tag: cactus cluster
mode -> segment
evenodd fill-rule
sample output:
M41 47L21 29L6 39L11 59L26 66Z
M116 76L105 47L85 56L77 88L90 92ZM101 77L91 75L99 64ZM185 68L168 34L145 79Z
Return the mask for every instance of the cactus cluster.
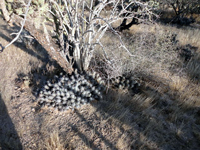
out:
M59 76L55 75L53 80L48 80L42 89L39 94L38 101L39 105L44 106L44 105L57 108L59 110L66 110L71 109L78 108L82 105L86 104L92 101L102 99L102 92L104 89L104 82L98 74L94 72L95 73L85 74L81 74L77 72L72 73L74 74L69 75L69 74L65 75L61 74Z
M109 81L112 86L112 87L122 89L127 89L132 91L136 91L140 85L136 80L132 80L131 78L127 78L123 76L119 76L115 78L111 78L110 81Z
M102 93L104 91L107 84L100 76L99 74L95 72L86 74L87 73L79 73L76 71L70 75L68 74L64 75L61 73L58 77L56 74L52 80L48 80L39 93L38 100L38 104L42 106L45 106L57 108L59 110L66 110L70 109L79 108L83 105L95 100L100 100L103 98ZM110 84L115 88L123 89L127 88L129 90L136 90L139 85L136 81L123 77L119 77L113 78L109 80L109 84Z

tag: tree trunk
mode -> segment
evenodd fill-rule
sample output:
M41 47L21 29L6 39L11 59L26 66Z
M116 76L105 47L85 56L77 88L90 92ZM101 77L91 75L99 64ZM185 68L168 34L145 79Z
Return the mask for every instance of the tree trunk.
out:
M0 0L0 8L2 11L4 17L7 22L9 22L10 18L9 14L6 8L5 0Z
M62 55L59 51L60 48L55 44L50 36L48 37L50 41L49 43L44 33L41 32L41 30L39 31L35 28L34 24L34 20L29 18L27 18L24 28L28 31L29 31L32 36L41 44L48 53L52 59L54 59L63 69L65 71L68 73L72 73L73 71L73 69L70 63L66 60L66 56L62 56ZM12 14L10 21L10 23L16 24L20 26L20 22L24 19L19 16L15 14Z

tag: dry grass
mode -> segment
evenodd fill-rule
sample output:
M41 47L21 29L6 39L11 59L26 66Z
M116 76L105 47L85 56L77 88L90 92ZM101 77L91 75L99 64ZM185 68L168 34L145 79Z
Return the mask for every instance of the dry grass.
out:
M169 85L171 90L175 92L180 92L184 91L187 85L189 84L187 79L186 79L182 77L182 78L179 76L172 76L170 83L170 85Z
M58 132L57 133L54 129L53 133L50 133L50 135L45 141L44 140L40 146L41 150L63 150L65 149L63 144L61 144L60 138Z
M108 35L108 38L103 39L103 42L106 46L107 54L110 56L112 64L111 69L107 72L114 75L117 73L122 74L126 71L131 71L139 78L145 82L147 88L143 89L143 92L148 96L138 95L134 96L132 100L128 100L126 95L124 99L121 94L108 94L117 96L110 99L118 99L112 103L115 105L107 109L110 113L114 108L120 112L115 114L113 122L117 122L117 120L122 120L122 122L127 122L123 119L131 115L127 113L127 109L122 109L121 103L119 104L119 99L125 103L131 105L133 101L137 107L132 110L134 112L142 111L145 115L146 121L144 121L146 124L144 132L140 133L141 141L146 141L140 143L140 149L159 149L163 146L163 149L171 149L167 141L171 141L172 147L177 145L167 138L171 137L175 143L180 139L186 142L190 131L193 135L194 131L190 130L190 122L195 126L199 126L191 120L198 120L196 115L191 115L191 110L198 110L199 106L199 76L200 78L199 69L200 64L199 61L199 48L193 58L185 65L179 57L179 53L175 50L181 45L189 44L199 47L198 43L199 29L193 29L189 28L181 29L174 27L158 25L154 26L142 25L137 27L135 26L129 31L125 31L124 34L126 36L125 43L135 57L131 58L127 56L125 51L119 48L119 43L115 45L109 44L113 41L117 41L117 38ZM123 144L123 138L120 138L117 144L119 149L132 149L126 147L126 144ZM176 45L175 41L171 41L171 35L176 32L179 43ZM171 123L168 135L162 125L170 122ZM169 122L158 121L158 118L168 118ZM163 115L162 109L167 110L167 116ZM186 145L176 143L184 149ZM144 119L141 118L135 122L139 122ZM155 117L157 114L162 114L158 117ZM189 124L182 124L183 122L188 122ZM179 126L178 121L182 121ZM156 138L153 140L149 140L152 138ZM119 60L115 58L122 58ZM186 117L185 120L182 118Z
M193 79L197 81L198 82L199 82L200 76L200 64L199 66L200 62L200 55L198 52L195 57L194 55L194 58L188 63L186 68L187 68L188 75Z
M130 91L113 89L111 88L107 90L102 101L93 103L74 111L59 112L51 108L44 108L35 112L31 109L35 104L35 96L31 94L32 87L28 88L21 85L16 90L15 78L20 78L19 74L28 75L37 86L50 75L47 72L54 69L50 61L47 65L43 52L25 48L21 45L12 46L0 54L0 75L1 73L0 86L1 98L0 103L5 105L0 105L0 135L3 127L5 131L12 131L10 135L6 135L7 141L0 139L0 147L7 145L15 141L15 145L20 144L26 149L45 149L49 150L78 149L101 149L110 150L117 149L121 150L144 149L160 149L164 150L173 149L198 149L200 137L200 119L199 115L200 109L200 94L199 77L200 73L199 52L198 48L197 55L187 62L182 62L176 50L178 44L171 41L172 33L177 33L177 37L181 46L189 43L195 46L198 46L199 29L178 29L175 27L159 25L141 25L139 26L133 26L129 31L125 31L122 36L125 43L134 57L130 57L123 48L121 50L119 40L112 33L108 32L102 42L105 46L105 51L109 59L106 63L103 57L103 52L100 48L96 53L104 67L99 66L95 66L99 61L93 62L93 69L102 70L109 74L109 77L114 77L125 73L138 78L142 84L140 93L133 95ZM1 29L1 44L6 44L10 38L7 32L12 29L2 30L7 24L2 24ZM7 122L2 127L2 122L7 120ZM15 133L14 139L9 140Z

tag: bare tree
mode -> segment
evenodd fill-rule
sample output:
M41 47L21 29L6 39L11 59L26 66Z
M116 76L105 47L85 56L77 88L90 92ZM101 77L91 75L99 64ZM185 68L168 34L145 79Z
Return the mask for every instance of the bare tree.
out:
M194 13L199 13L200 3L200 1L198 0L159 0L161 6L162 5L167 5L172 8L176 16L173 18L173 22L179 23L182 24L189 24L193 22L194 22L194 20L190 18L191 19L186 19L188 15L190 15Z
M80 70L88 70L93 53L97 44L102 46L101 39L109 28L114 34L120 38L121 45L130 56L132 55L123 43L120 36L117 31L113 28L113 24L118 21L121 21L136 18L144 21L150 21L153 15L152 8L153 5L149 5L149 2L145 2L138 0L104 0L100 1L92 0L54 0L44 1L46 0L37 1L33 0L30 8L30 12L27 17L25 27L37 40L40 40L44 42L39 42L45 47L52 57L56 59L63 68L67 67L66 71L71 72L75 66L77 68ZM56 37L59 48L51 44L56 41L53 40L46 27L46 22L52 22L54 27ZM34 25L34 21L38 18L39 15L43 20L39 19L38 24L42 24L43 30L43 39L40 38L37 33L33 32ZM17 21L16 18L20 16L15 14L10 18L14 18L13 21ZM136 6L141 9L136 11L135 7ZM139 19L138 16L146 16ZM61 64L66 61L65 65Z

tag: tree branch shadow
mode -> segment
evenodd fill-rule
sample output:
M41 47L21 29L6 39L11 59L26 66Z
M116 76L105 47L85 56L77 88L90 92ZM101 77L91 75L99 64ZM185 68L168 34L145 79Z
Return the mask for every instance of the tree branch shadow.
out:
M85 135L81 132L79 130L75 125L69 124L69 127L70 125L72 129L75 133L79 134L78 135L85 144L86 145L94 150L101 150L95 146L92 141L88 141L90 140L85 136L87 135Z
M49 55L45 50L38 42L38 41L34 39L30 39L25 37L27 35L20 35L20 39L19 39L15 42L12 44L14 45L30 55L34 57L35 57L43 62L44 62L48 63L46 62L50 61ZM8 29L8 25L2 25L0 26L1 30L4 30L8 33L4 34L5 33L0 33L0 37L1 37L7 41L9 42L13 39L5 34L9 34L10 34L14 32L14 31L20 27L16 26L15 26L11 28L9 27ZM28 34L28 32L27 31L23 31L26 33L24 34ZM2 46L6 46L4 45L0 43ZM4 49L5 52L8 49Z
M198 135L200 134L200 124L196 123L200 119L198 114L200 110L199 107L190 106L190 104L185 103L185 99L181 99L181 95L168 92L159 91L156 87L152 86L148 86L146 87L142 87L142 92L133 96L128 96L125 94L119 94L119 90L109 90L108 92L110 96L107 96L104 100L99 102L99 104L92 104L101 115L108 114L109 117L105 116L103 117L108 118L114 118L114 120L118 120L118 122L111 120L113 124L116 122L115 126L119 127L122 133L127 133L127 138L131 139L129 149L138 149L142 147L145 149L183 149L198 149L200 146L198 141L199 139ZM163 83L163 80L158 78L159 77L152 76L148 82L156 83L164 89L169 87L166 83ZM126 129L122 126L126 125L130 127L130 129ZM137 137L132 133L137 133Z
M92 130L93 129L95 133L98 137L102 139L102 140L106 145L107 146L113 150L117 150L116 146L108 140L98 131L97 130L91 123L86 120L84 116L80 113L79 112L77 109L75 112L77 115L81 120L81 121L85 122L86 125ZM94 145L91 146L94 147ZM99 148L94 148L97 149Z

